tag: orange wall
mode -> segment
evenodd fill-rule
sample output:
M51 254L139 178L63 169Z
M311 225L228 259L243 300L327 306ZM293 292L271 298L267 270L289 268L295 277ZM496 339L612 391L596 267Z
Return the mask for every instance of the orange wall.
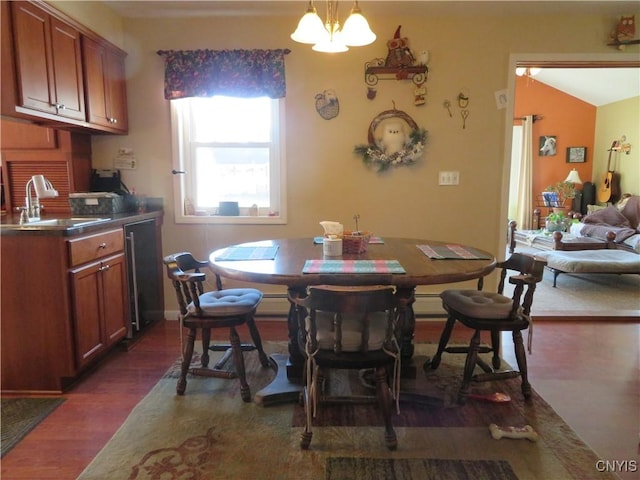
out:
M596 114L597 108L592 105L528 77L517 77L514 110L516 118L534 114L543 117L533 123L533 194L538 195L549 185L565 179L571 169L576 168L583 182L590 181L592 177ZM539 136L556 135L557 151L555 156L539 156ZM587 157L585 163L566 163L566 148L575 146L587 146ZM533 204L536 205L534 196Z

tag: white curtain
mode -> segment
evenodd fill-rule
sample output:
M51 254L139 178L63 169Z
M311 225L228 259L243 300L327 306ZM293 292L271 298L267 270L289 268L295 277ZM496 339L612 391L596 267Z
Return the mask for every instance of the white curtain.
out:
M523 127L520 125L513 125L512 130L511 159L510 169L509 192L508 215L508 220L511 221L516 219L516 213L518 201L518 186L520 175L522 133Z
M533 160L532 137L532 130L533 118L530 114L529 116L524 117L522 127L522 137L519 174L517 185L517 197L515 218L519 230L531 229L533 224L532 177L532 164Z

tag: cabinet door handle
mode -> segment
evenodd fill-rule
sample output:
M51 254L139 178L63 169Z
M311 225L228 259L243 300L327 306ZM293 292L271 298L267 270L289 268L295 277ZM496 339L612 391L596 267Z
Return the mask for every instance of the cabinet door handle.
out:
M103 242L104 243L99 244L98 248L101 249L106 249L107 245L107 244Z
M108 264L106 264L99 267L99 271L106 271L110 269L110 265Z

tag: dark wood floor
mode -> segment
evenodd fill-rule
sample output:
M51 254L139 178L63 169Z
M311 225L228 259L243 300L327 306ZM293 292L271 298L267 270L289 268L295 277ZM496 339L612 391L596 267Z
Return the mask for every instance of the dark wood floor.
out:
M604 322L590 321L536 322L533 355L528 357L531 381L534 387L596 452L604 460L639 461L640 404L639 353L640 324L613 320ZM70 480L76 478L107 442L126 418L131 410L148 392L180 354L177 321L161 323L151 328L130 352L115 351L92 372L64 396L67 400L1 460L1 476L2 480ZM264 340L286 340L286 323L282 320L260 318L258 324ZM435 341L438 337L442 326L439 322L419 322L416 333L416 341ZM505 359L513 363L509 341L505 339ZM456 337L465 341L470 337L468 331L457 331ZM624 479L637 478L637 471L619 474ZM594 479L598 475L594 467Z

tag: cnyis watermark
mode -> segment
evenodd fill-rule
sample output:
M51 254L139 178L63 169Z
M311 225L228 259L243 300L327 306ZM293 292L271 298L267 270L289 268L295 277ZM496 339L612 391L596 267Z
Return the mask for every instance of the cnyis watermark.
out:
M598 472L638 472L638 460L596 460L595 467Z

